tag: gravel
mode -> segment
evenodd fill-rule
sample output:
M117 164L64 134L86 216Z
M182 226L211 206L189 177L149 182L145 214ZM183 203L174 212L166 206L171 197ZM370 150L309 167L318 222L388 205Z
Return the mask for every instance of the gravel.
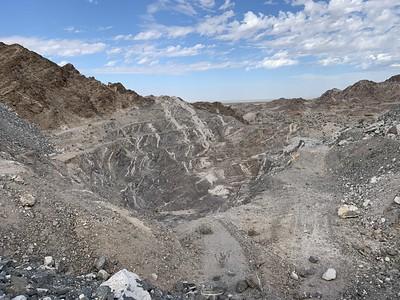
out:
M48 154L53 152L53 148L49 143L47 139L36 126L20 118L17 114L13 112L4 105L0 103L0 151L12 153L14 155L23 153L29 151L37 152L43 154Z

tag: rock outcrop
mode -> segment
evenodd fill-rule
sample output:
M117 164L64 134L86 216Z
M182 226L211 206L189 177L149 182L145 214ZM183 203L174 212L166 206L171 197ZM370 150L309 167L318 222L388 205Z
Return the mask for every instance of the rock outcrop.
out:
M0 97L4 103L14 110L22 117L37 124L44 129L53 128L63 124L70 124L82 118L89 118L97 116L104 116L116 110L150 103L152 102L140 96L134 92L120 88L116 89L112 86L107 86L92 78L88 78L82 75L70 64L61 67L35 53L28 50L17 44L9 45L0 42Z

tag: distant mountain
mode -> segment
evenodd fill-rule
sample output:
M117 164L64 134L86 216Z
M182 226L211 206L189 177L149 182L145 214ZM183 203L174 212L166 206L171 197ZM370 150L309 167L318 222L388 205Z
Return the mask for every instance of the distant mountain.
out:
M0 42L0 97L2 101L24 118L34 122L44 128L53 128L62 124L66 124L76 121L80 118L87 118L107 114L119 109L135 105L141 105L152 102L140 96L133 91L127 90L120 84L113 84L105 85L93 78L87 78L79 73L71 63L62 67L19 45L7 45Z
M318 99L319 101L326 102L349 102L347 101L356 102L392 102L398 100L400 97L400 75L396 75L383 82L378 83L373 81L366 80L362 80L350 86L343 90L335 89L329 90L323 94Z

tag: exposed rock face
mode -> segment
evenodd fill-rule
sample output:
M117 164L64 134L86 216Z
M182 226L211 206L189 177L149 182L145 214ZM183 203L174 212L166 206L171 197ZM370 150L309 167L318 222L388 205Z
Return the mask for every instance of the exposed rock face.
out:
M212 102L214 103L206 102L197 102L192 104L195 108L204 110L220 115L233 117L239 121L245 124L248 124L247 120L245 120L241 114L230 106L227 106L219 102Z
M193 214L225 208L243 201L241 189L257 177L259 173L267 172L270 165L266 158L261 144L250 149L245 147L249 138L246 126L235 118L196 109L191 105L178 98L172 97L153 98L155 104L151 107L133 110L113 116L116 121L108 121L92 125L81 130L94 132L94 136L103 142L96 141L92 144L76 140L76 136L61 130L55 143L62 141L59 148L72 148L73 141L80 147L73 156L66 156L62 153L58 156L72 165L78 166L82 180L89 180L103 196L119 199L134 209L158 210L173 211L191 209ZM223 148L231 144L232 151L226 152ZM249 153L262 155L253 157ZM69 153L73 149L66 149Z
M344 101L349 103L350 102L354 103L358 102L362 103L385 102L394 102L399 98L400 94L400 84L399 75L394 76L383 82L377 83L372 81L364 80L358 82L351 86L350 86L343 90L335 89L330 90L324 93L321 97L317 99L321 102L327 102L333 104L339 104Z
M105 115L119 109L151 102L133 92L106 86L95 79L87 78L82 75L70 64L60 67L56 64L43 58L37 54L26 49L19 45L8 46L0 42L0 96L6 104L24 118L33 122L44 128L54 128L62 124L68 124L83 118Z

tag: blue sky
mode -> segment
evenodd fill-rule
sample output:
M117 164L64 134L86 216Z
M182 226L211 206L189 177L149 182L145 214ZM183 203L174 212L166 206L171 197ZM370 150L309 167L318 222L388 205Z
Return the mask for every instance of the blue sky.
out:
M105 83L118 81L144 95L176 95L190 101L199 100L223 101L238 100L269 99L284 97L316 97L327 89L335 87L342 88L360 79L383 80L392 75L400 73L400 4L398 0L239 0L3 0L0 4L2 15L0 19L0 41L7 43L19 43L61 65L70 62L85 75L94 76Z

